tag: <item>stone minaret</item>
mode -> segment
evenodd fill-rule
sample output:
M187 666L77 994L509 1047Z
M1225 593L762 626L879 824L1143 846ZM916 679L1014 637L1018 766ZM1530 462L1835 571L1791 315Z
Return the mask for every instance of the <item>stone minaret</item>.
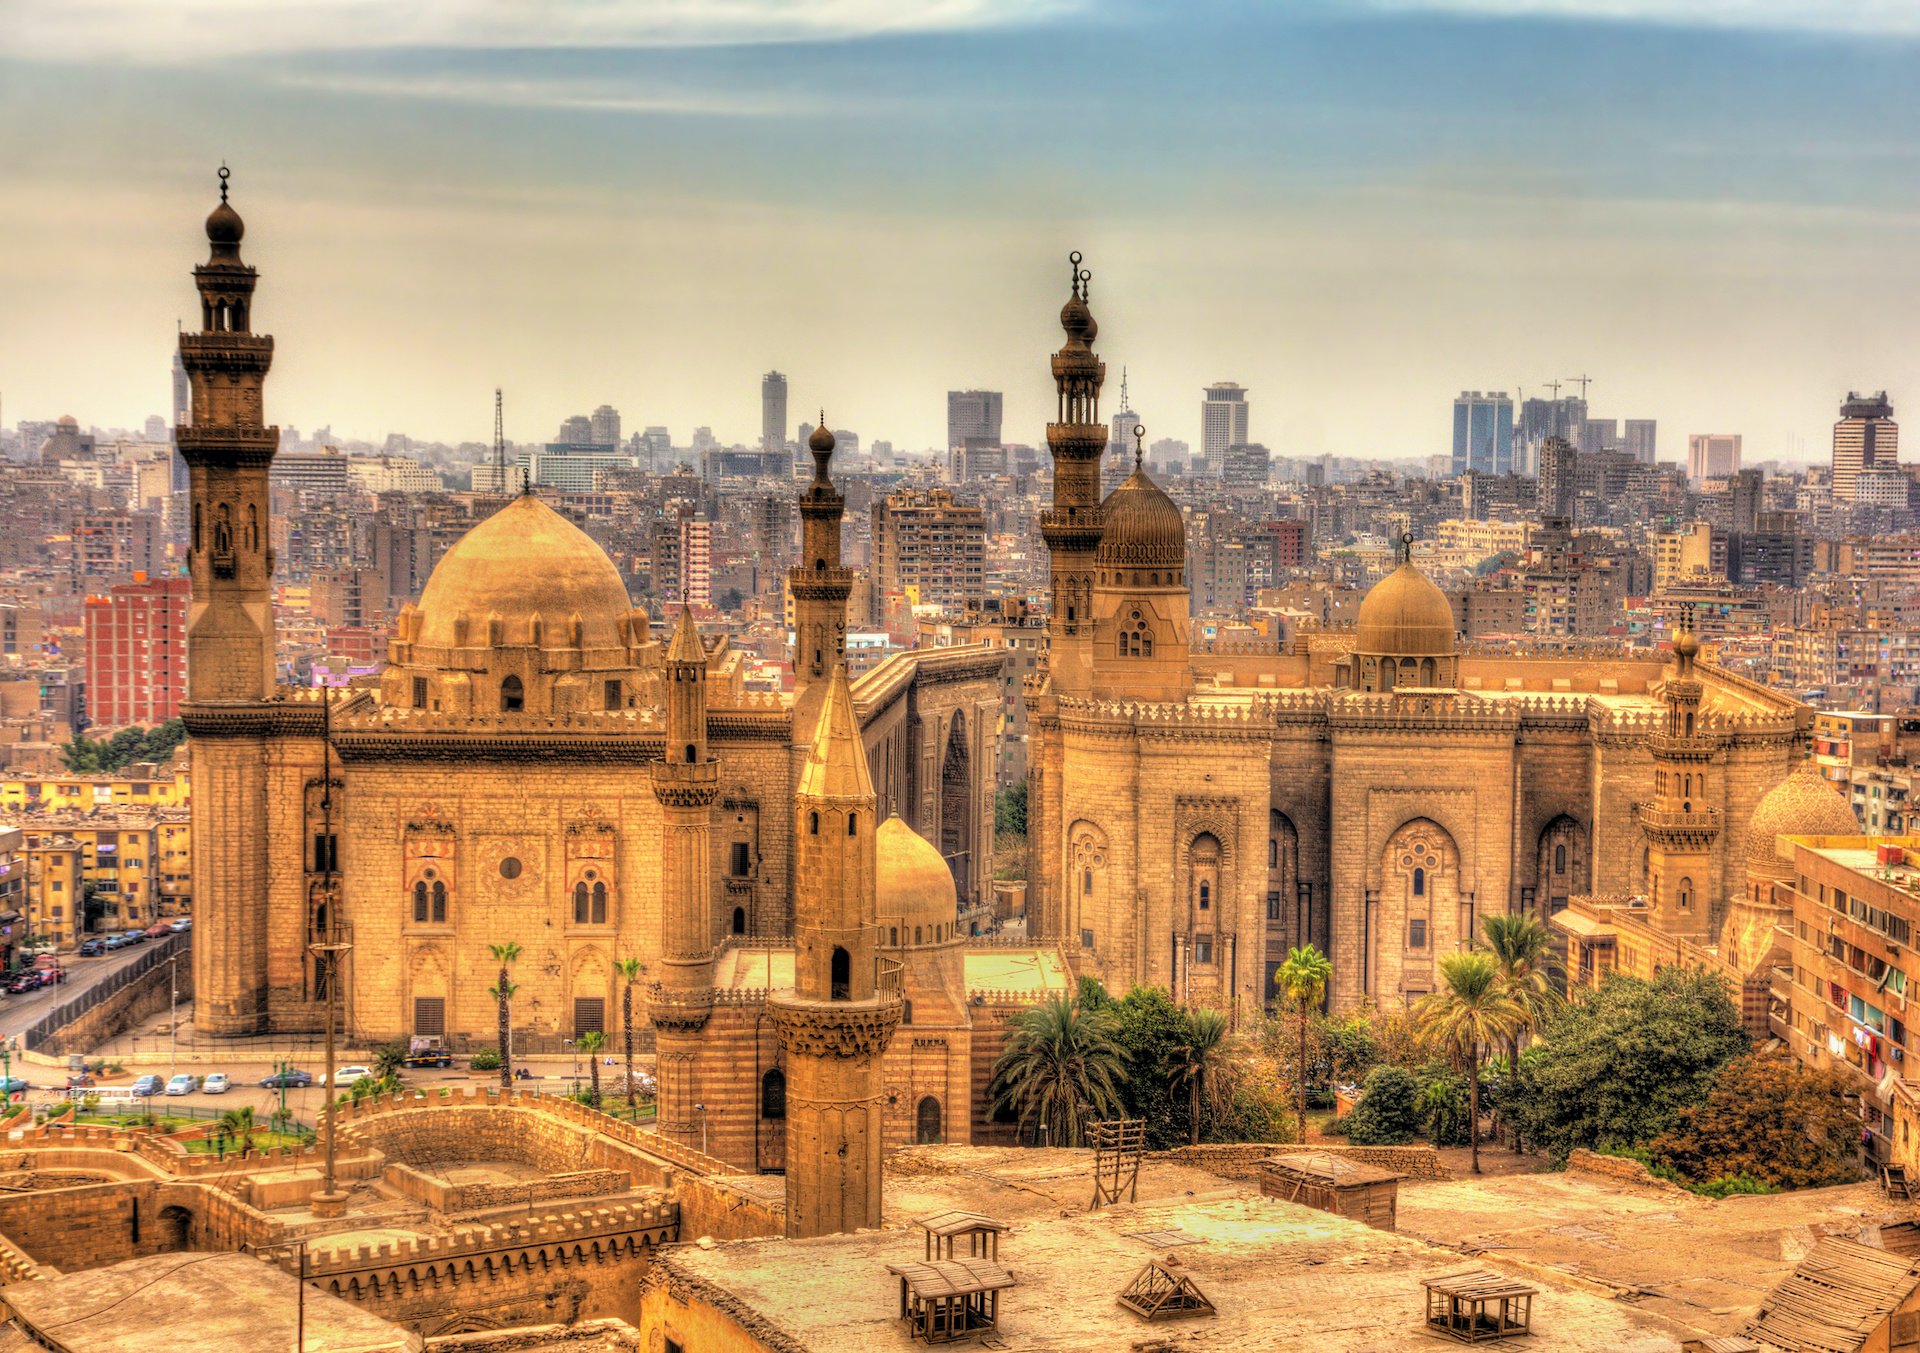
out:
M1664 726L1650 738L1655 777L1655 798L1640 811L1641 828L1647 843L1647 886L1655 925L1666 933L1700 939L1712 939L1710 898L1714 895L1713 848L1720 827L1718 811L1710 806L1710 779L1719 741L1699 724L1703 686L1693 667L1700 643L1690 630L1681 630L1674 639L1675 670L1663 683L1666 710Z
M267 1023L267 878L266 743L276 668L270 581L269 468L278 443L278 429L263 422L263 386L273 355L273 338L250 331L250 308L257 273L240 260L243 221L227 200L228 170L221 168L221 202L206 220L210 259L194 271L202 305L202 329L179 336L179 352L191 389L190 422L175 429L177 445L190 473L189 560L192 590L188 621L188 702L184 717L191 735L195 807L221 805L223 830L197 819L193 836L196 927L196 1024L206 1033L238 1035L262 1032Z
M788 1236L802 1238L879 1226L882 1207L883 1083L881 1057L902 1017L901 964L880 956L875 891L876 800L843 665L832 671L796 796L795 988L768 1006L787 1059L786 1195Z
M802 526L802 559L788 571L795 618L794 679L794 737L803 742L811 737L813 723L828 680L844 659L848 599L852 588L852 572L841 565L841 529L845 500L828 475L835 441L821 413L821 424L810 436L808 446L815 463L814 477L798 497Z
M1072 292L1060 315L1067 342L1050 360L1058 395L1057 420L1048 424L1047 437L1053 464L1053 506L1041 513L1041 533L1049 549L1051 586L1047 660L1051 689L1058 695L1085 695L1090 691L1093 618L1094 555L1102 536L1100 465L1109 440L1097 408L1105 369L1091 347L1098 330L1087 303L1090 272L1080 268L1081 254L1072 253Z
M697 1075L701 1034L712 1009L714 949L711 898L710 806L717 792L718 764L707 751L706 655L688 608L683 606L664 664L666 723L663 759L654 769L654 791L661 808L661 862L666 942L659 977L650 987L649 1014L657 1035L658 1131L697 1148L702 1137L694 1106L705 1092Z

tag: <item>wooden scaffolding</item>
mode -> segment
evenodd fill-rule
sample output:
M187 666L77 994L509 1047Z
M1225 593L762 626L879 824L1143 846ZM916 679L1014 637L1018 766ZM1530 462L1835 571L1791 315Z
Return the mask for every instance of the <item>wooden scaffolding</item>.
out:
M1421 1283L1426 1290L1426 1328L1466 1343L1497 1340L1530 1334L1531 1302L1537 1290L1487 1270L1471 1270L1424 1279Z
M930 1344L962 1340L994 1330L997 1320L999 1292L1016 1284L1012 1275L999 1265L980 1259L960 1259L887 1265L887 1270L900 1279L899 1315L913 1339Z
M1190 1276L1176 1272L1159 1260L1150 1260L1137 1272L1118 1298L1120 1304L1148 1321L1187 1316L1210 1316L1216 1313L1213 1303L1203 1294Z
M1100 1206L1136 1201L1139 1169L1144 1146L1144 1119L1095 1120L1089 1126L1089 1142L1095 1151L1095 1188L1090 1210L1097 1210Z

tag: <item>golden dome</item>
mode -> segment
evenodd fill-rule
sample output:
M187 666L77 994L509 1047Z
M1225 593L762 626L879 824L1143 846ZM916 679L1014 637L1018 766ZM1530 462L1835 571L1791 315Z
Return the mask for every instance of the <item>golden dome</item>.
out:
M1451 656L1456 652L1456 621L1450 604L1439 588L1409 558L1369 590L1359 609L1354 653L1400 657Z
M936 933L949 940L954 936L957 913L955 885L951 871L938 850L896 815L888 818L877 830L875 888L877 918L889 941L896 926L899 946L919 942L932 943ZM922 938L913 938L916 926Z
M1096 554L1096 565L1112 568L1161 568L1184 569L1186 560L1184 520L1178 507L1143 470L1138 468L1102 502L1103 532Z
M1785 877L1788 863L1777 853L1777 838L1784 835L1845 836L1861 835L1861 828L1849 804L1822 775L1813 760L1807 758L1790 775L1761 799L1749 821L1747 836L1747 859L1749 874L1759 871L1775 877Z
M419 627L413 643L429 650L487 646L490 619L500 620L502 645L532 645L535 625L541 627L540 647L623 648L623 628L632 610L626 587L610 558L591 538L535 496L525 493L463 536L437 563L418 602ZM580 635L576 644L570 633L577 616ZM464 633L456 632L463 617Z

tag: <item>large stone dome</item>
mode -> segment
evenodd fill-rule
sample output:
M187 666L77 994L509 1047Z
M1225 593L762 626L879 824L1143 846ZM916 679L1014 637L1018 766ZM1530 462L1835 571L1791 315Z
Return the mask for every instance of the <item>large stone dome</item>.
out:
M1096 564L1110 569L1157 568L1183 570L1186 558L1184 520L1178 507L1143 470L1138 468L1109 494L1101 506L1104 522L1102 538L1096 552Z
M1788 872L1787 863L1777 852L1777 840L1782 835L1846 836L1861 834L1861 828L1849 804L1820 773L1816 764L1810 759L1802 761L1795 771L1761 799L1749 820L1746 843L1748 874L1763 873L1772 877L1784 877Z
M1359 607L1354 653L1401 657L1452 656L1456 650L1456 621L1450 604L1439 588L1408 558L1370 590Z
M566 646L592 650L624 647L624 627L633 608L625 586L611 559L591 538L535 496L527 493L472 529L446 553L434 569L416 608L421 620L413 642L423 648L452 649L489 644L489 632L497 624L502 645L531 645L536 619L543 629L537 646ZM570 634L576 616L582 633L576 641Z
M889 948L954 939L956 920L956 890L951 870L937 849L897 815L889 817L876 832L875 896L877 917Z

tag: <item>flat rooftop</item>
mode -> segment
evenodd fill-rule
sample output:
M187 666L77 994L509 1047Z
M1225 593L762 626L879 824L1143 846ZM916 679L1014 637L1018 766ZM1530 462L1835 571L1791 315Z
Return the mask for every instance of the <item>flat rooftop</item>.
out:
M1038 946L1031 948L994 948L968 949L964 956L965 985L969 991L1016 991L1036 996L1074 990L1075 981L1057 950ZM740 947L723 952L716 965L716 986L745 990L764 989L789 992L793 987L794 951L788 948L759 949Z

